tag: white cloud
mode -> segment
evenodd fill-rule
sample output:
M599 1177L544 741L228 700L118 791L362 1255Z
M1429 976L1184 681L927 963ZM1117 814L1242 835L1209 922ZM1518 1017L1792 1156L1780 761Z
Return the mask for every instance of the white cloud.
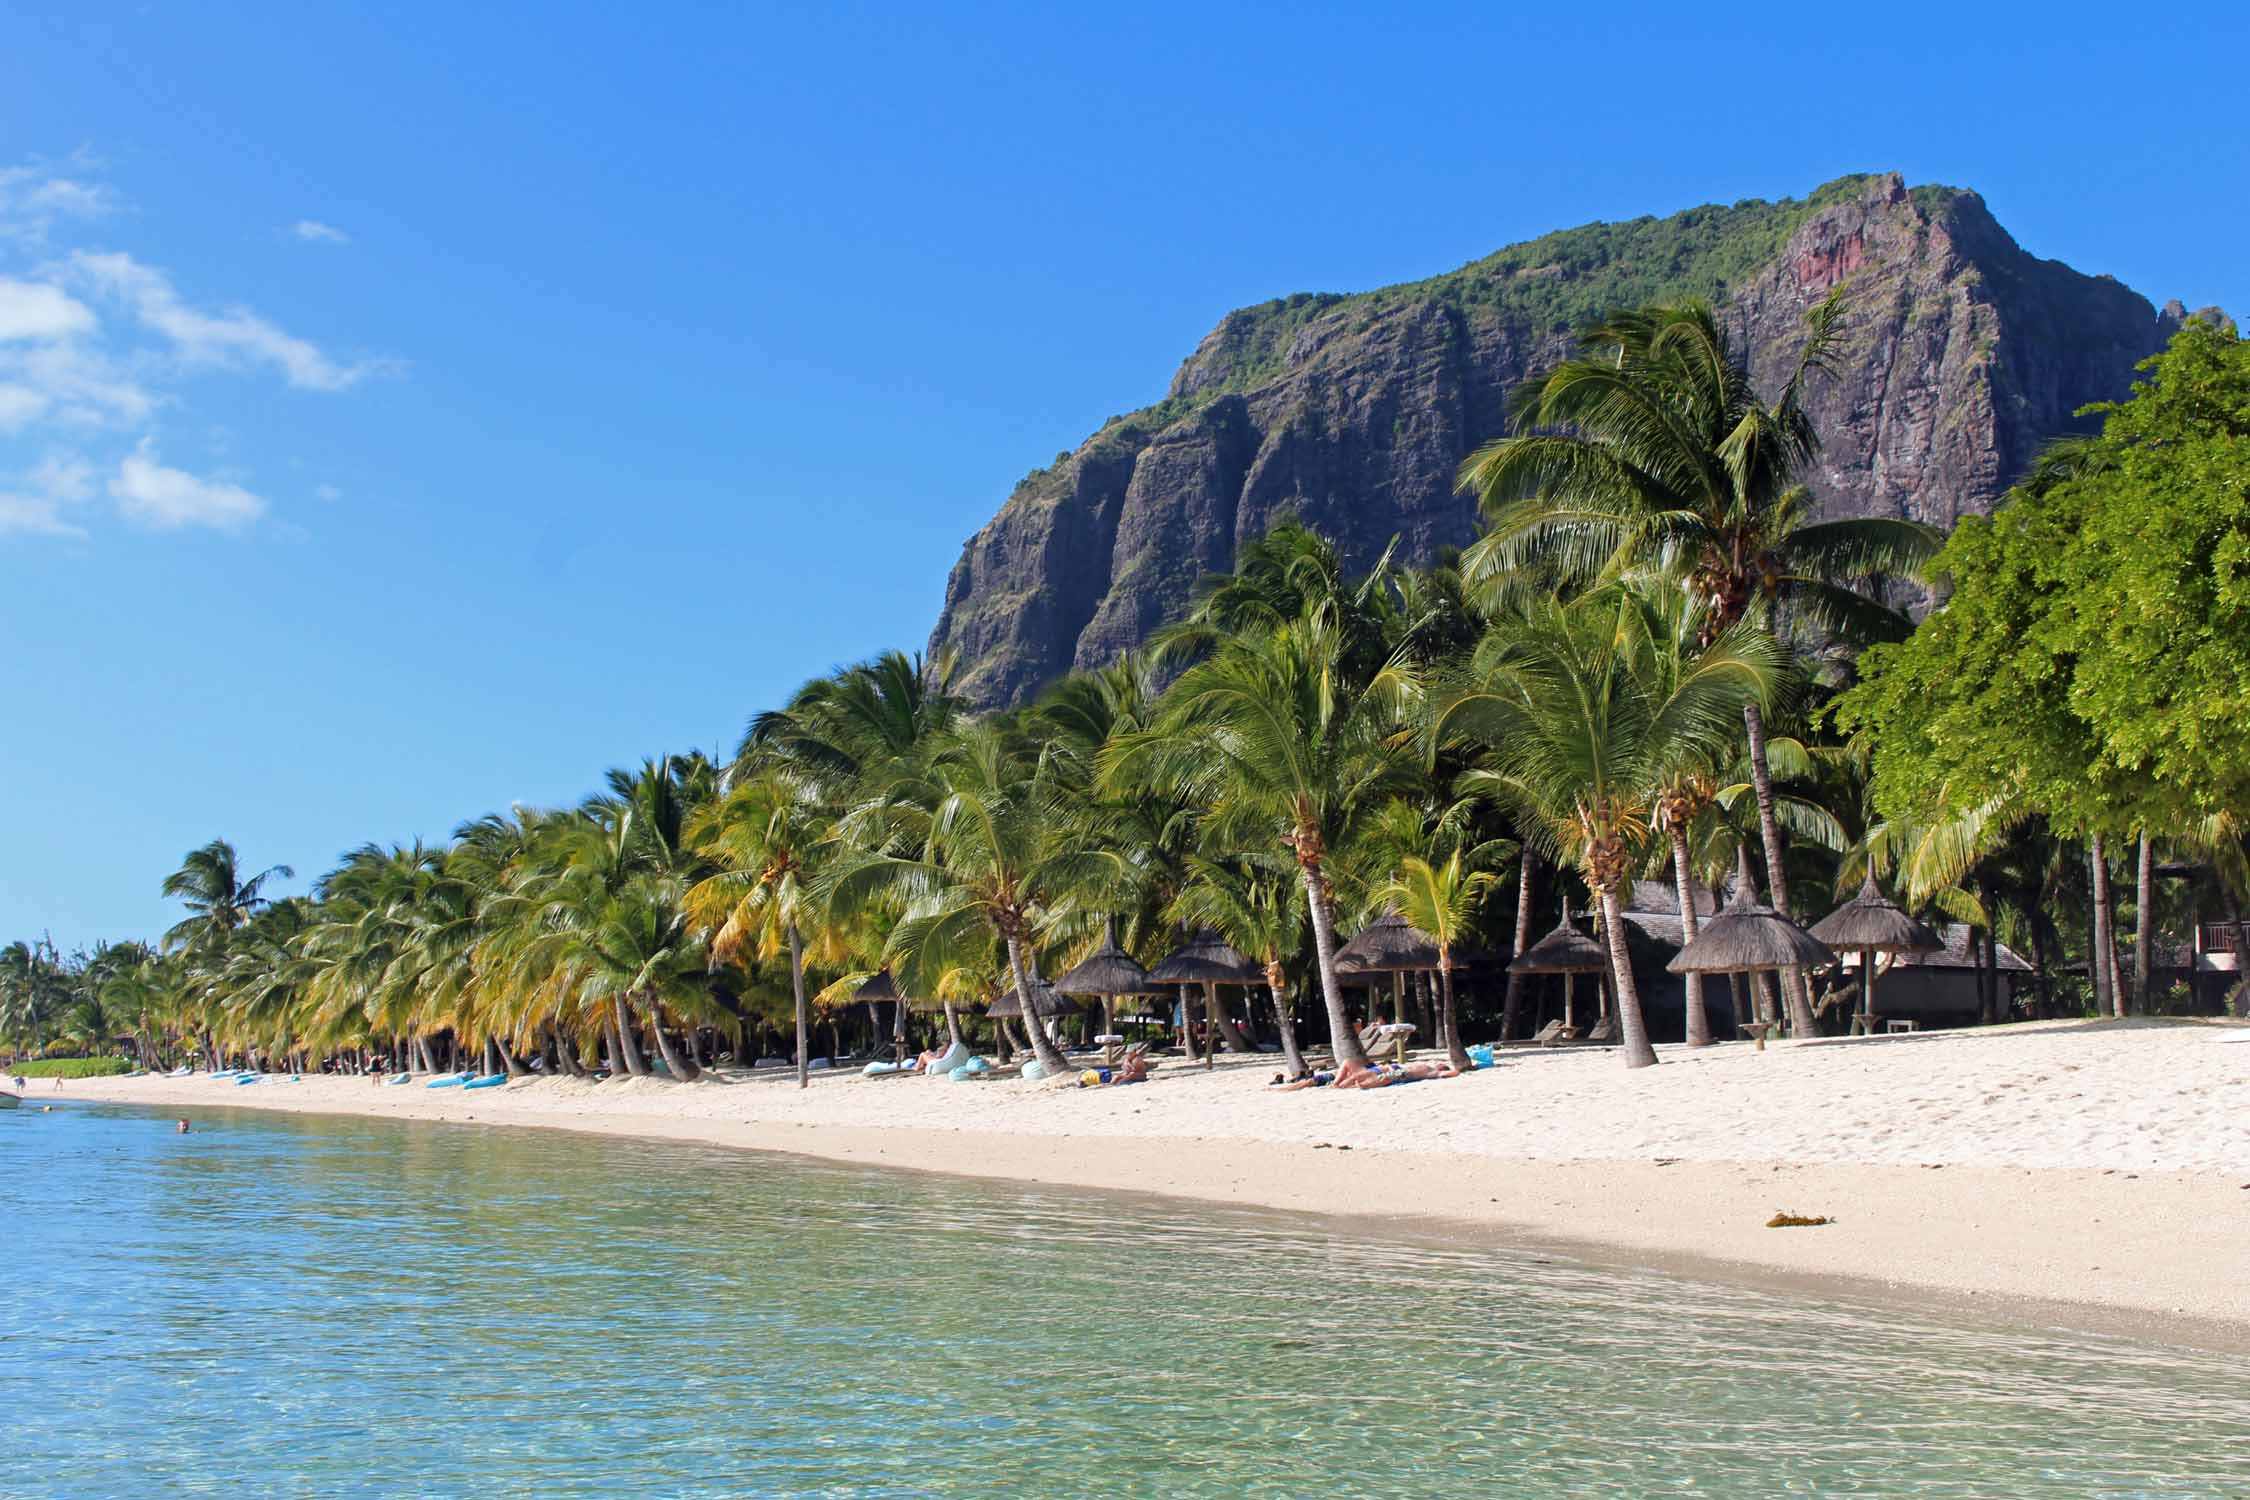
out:
M0 433L13 433L46 415L53 405L53 398L46 392L24 384L10 381L0 381Z
M116 361L76 340L0 350L0 388L21 391L37 403L25 421L48 415L75 426L138 425L149 417L159 400ZM4 424L6 401L0 399L0 424Z
M85 539L87 532L63 519L64 507L84 501L93 491L93 469L83 459L73 454L55 453L47 456L24 476L25 491L0 492L0 534L26 534Z
M313 493L314 497L322 502L333 503L342 500L343 493L339 487L329 483L321 483L314 486Z
M95 473L92 465L76 454L50 453L29 471L26 479L44 494L60 500L76 502L89 498L93 494Z
M89 333L96 323L89 309L55 285L0 277L0 340L55 340Z
M89 219L112 213L120 206L116 195L108 186L79 177L65 176L39 161L0 170L0 235L35 243L43 242L57 223L67 219ZM96 164L83 155L75 159L79 168L94 168Z
M343 230L316 220L300 219L291 228L291 232L301 241L316 243L350 244L352 238Z
M20 534L85 539L85 530L62 520L60 503L49 497L0 493L0 535Z
M162 466L145 440L139 450L125 458L107 487L128 519L159 529L175 529L195 525L232 529L245 525L265 514L265 503L251 492L228 482L203 480L185 471Z
M370 365L339 365L308 341L292 336L247 309L237 308L215 315L186 306L163 271L144 265L125 252L74 252L70 266L87 281L128 304L141 322L166 336L188 358L224 364L244 359L276 365L294 387L333 391L348 389L370 372Z

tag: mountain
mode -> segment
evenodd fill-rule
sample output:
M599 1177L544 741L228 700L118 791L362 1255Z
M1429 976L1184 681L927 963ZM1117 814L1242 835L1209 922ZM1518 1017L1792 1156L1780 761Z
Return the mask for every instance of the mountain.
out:
M1969 190L1908 186L1892 174L1839 179L1801 200L1747 202L1552 233L1433 279L1354 295L1302 294L1229 313L1180 367L1163 401L1106 423L1074 451L1025 477L956 563L929 650L954 655L959 689L981 707L1018 703L1064 672L1109 661L1182 612L1200 575L1230 568L1237 545L1289 512L1335 538L1353 564L1370 565L1396 535L1402 560L1421 564L1475 536L1475 504L1453 488L1461 459L1502 430L1508 389L1569 351L1572 330L1610 308L1697 295L1721 309L1763 389L1778 386L1795 359L1805 310L1848 281L1844 355L1811 404L1825 446L1813 486L1826 514L1909 516L1942 526L1991 506L2049 437L2073 429L2078 406L2126 393L2134 364L2160 347L2180 319L2122 285L2025 253Z

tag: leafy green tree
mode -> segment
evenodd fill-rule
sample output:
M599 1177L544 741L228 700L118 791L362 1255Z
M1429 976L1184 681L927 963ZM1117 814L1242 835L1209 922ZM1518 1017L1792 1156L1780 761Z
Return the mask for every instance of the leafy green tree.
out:
M2231 331L2196 320L2148 362L2130 400L2089 409L2105 417L2101 436L2062 446L1988 518L1966 518L1929 568L1950 593L1906 642L1872 648L1860 661L1860 681L1836 701L1836 723L1871 744L1875 802L1886 817L1911 826L1998 807L2040 811L2093 847L2097 974L2114 967L2107 889L2108 841L2181 828L2250 803L2250 764L2239 754L2238 727L2250 709L2250 425L2250 348ZM2104 975L2115 1006L2124 1005L2113 975Z

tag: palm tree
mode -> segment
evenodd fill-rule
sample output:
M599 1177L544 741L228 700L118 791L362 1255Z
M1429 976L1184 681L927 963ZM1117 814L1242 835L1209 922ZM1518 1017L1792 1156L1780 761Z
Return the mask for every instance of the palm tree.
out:
M1860 641L1902 638L1911 622L1863 590L1888 575L1909 575L1934 555L1942 537L1921 523L1882 517L1817 521L1810 491L1796 481L1817 456L1818 439L1803 403L1810 377L1829 370L1843 306L1841 288L1808 314L1808 337L1778 402L1767 405L1710 309L1697 301L1612 314L1581 333L1581 355L1517 390L1513 434L1487 445L1463 463L1460 486L1479 495L1489 529L1464 559L1471 577L1487 578L1530 566L1575 585L1654 565L1678 573L1704 608L1704 640L1714 640L1745 617L1798 620L1831 636ZM1743 707L1772 904L1790 911L1780 829L1774 816L1761 704ZM1788 971L1793 1014L1810 1015L1801 974Z
M796 1032L796 1065L800 1089L809 1085L811 1015L806 991L804 929L815 915L810 880L832 825L830 813L819 803L816 783L792 766L775 760L732 784L723 799L709 806L695 825L696 847L720 869L689 891L688 908L701 927L712 933L711 952L724 962L750 951L768 959L786 950L790 963Z
M1481 748L1487 763L1464 780L1531 813L1550 852L1576 862L1600 902L1617 990L1620 1027L1628 1067L1655 1063L1625 943L1618 892L1635 864L1635 846L1647 836L1652 798L1680 763L1723 753L1742 704L1772 690L1778 656L1769 636L1741 625L1722 634L1680 670L1656 669L1665 612L1642 590L1619 585L1570 601L1535 604L1517 619L1495 624L1463 679L1452 684L1430 721L1432 739L1465 738Z
M184 856L181 867L163 880L161 895L181 900L191 915L167 931L163 943L171 950L190 946L223 947L227 936L268 903L262 892L271 877L293 878L293 870L281 864L245 878L241 873L235 848L224 839L216 839Z
M1197 853L1187 857L1187 879L1168 910L1169 921L1185 929L1209 928L1262 966L1276 1019L1285 1065L1292 1078L1306 1071L1297 1035L1285 961L1302 948L1305 912L1298 898L1293 868L1268 853L1228 855Z
M1585 584L1651 564L1679 572L1705 609L1708 642L1760 607L1778 607L1824 631L1856 639L1896 639L1910 623L1857 587L1889 575L1908 575L1933 555L1940 536L1921 524L1887 517L1815 521L1810 493L1795 481L1817 456L1818 439L1803 403L1810 376L1829 370L1842 309L1839 293L1808 316L1808 337L1778 402L1768 405L1753 387L1747 366L1707 306L1693 301L1612 313L1580 334L1581 356L1518 388L1513 400L1515 433L1483 446L1461 466L1461 486L1478 494L1489 528L1463 559L1472 577L1537 564L1569 584Z
M1412 927L1434 941L1438 955L1440 1036L1454 1067L1465 1069L1471 1064L1460 1035L1453 985L1454 952L1465 936L1477 908L1499 880L1492 872L1468 869L1463 852L1456 849L1438 864L1413 854L1401 861L1397 874L1380 889L1380 896Z
M844 849L816 889L819 898L849 908L879 897L896 901L905 913L890 937L884 956L917 977L934 970L939 956L949 959L974 950L979 931L1000 942L1035 1057L1046 1070L1059 1073L1067 1064L1034 1000L1030 975L1031 947L1052 905L1064 894L1096 883L1090 867L1115 860L1070 838L1065 793L1052 758L1032 752L1004 722L987 721L959 730L940 743L925 768L912 773L938 792L934 805L922 805L919 784L905 794L876 797L854 809L838 830Z
M1276 839L1293 854L1306 900L1333 1046L1339 1061L1366 1062L1349 1019L1335 964L1335 895L1325 865L1358 824L1414 775L1399 735L1399 710L1414 695L1414 677L1395 661L1386 661L1365 681L1351 680L1337 629L1310 615L1228 643L1174 683L1152 728L1116 739L1102 756L1101 785L1114 796L1144 784L1169 789L1206 808L1214 836L1240 849Z

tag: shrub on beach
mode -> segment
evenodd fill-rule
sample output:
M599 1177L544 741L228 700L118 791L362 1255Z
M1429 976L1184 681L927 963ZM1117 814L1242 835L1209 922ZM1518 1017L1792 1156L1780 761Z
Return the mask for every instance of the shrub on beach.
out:
M23 1077L79 1079L122 1075L132 1071L133 1065L129 1060L112 1057L95 1058L65 1058L28 1061L11 1065L9 1071Z

